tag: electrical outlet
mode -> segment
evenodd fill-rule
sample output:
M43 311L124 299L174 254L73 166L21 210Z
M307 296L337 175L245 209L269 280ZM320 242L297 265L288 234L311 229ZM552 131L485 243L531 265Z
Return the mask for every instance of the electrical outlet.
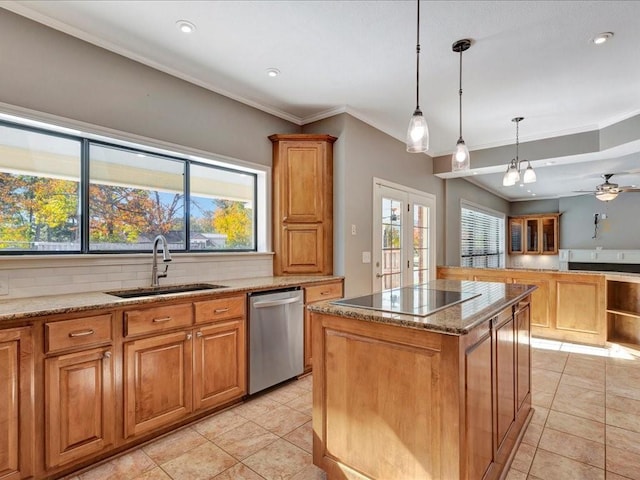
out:
M356 235L357 233L357 229L355 224L352 224L351 227L351 233L352 235Z
M9 293L9 282L8 273L0 273L0 295L8 295Z
M362 254L362 263L366 264L371 263L371 252L365 251L363 251Z

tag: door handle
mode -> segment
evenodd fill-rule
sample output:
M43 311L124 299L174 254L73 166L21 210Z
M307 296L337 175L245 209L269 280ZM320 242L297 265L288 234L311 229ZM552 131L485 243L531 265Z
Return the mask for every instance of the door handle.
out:
M255 308L264 308L283 305L300 302L300 298L294 297L280 300L270 301L257 302L252 305Z
M381 278L385 275L379 273L376 273L376 278Z

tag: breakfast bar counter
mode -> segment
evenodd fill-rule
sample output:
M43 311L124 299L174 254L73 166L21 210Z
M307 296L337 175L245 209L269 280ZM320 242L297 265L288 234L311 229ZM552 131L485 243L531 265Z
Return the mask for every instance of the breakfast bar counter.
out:
M313 337L313 462L326 471L328 479L466 479L470 480L495 479L505 476L518 444L532 413L530 387L530 296L536 287L527 285L448 280L437 280L427 284L361 297L311 306Z

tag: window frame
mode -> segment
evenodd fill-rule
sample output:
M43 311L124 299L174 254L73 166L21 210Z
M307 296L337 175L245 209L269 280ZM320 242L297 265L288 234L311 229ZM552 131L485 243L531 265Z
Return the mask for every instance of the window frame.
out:
M459 257L461 267L470 268L504 268L506 264L506 236L506 221L507 217L505 213L488 208L465 200L460 200L460 235L459 246L460 250ZM465 254L463 231L463 210L468 210L483 215L491 217L498 220L499 228L495 245L499 248L495 254L489 251L488 245L484 244L484 253L480 255L474 254ZM476 258L485 258L485 266L474 266L472 260ZM498 261L498 266L489 266L488 258L497 255ZM465 259L472 259L471 265L465 265ZM472 231L477 229L471 229Z
M213 155L208 156L172 151L150 145L144 145L136 141L120 140L100 134L94 134L82 131L77 134L63 132L74 130L37 120L22 118L0 112L0 126L76 141L80 143L79 211L80 215L80 249L54 251L22 250L0 251L0 256L24 256L28 255L41 256L88 255L120 255L150 253L151 249L97 250L90 250L89 210L90 162L90 146L94 145L123 150L129 152L164 158L168 160L182 162L184 166L183 193L184 200L184 224L185 248L172 250L172 252L195 254L238 253L260 253L260 238L261 216L258 212L266 207L261 206L262 200L268 202L267 194L263 200L259 196L260 190L269 190L266 186L260 187L260 177L269 178L268 169L261 173L259 168L254 167L247 162L237 161L244 166L232 164L232 160L223 156ZM190 181L190 165L252 176L253 180L253 189L252 236L253 248L191 249L190 226L190 206L191 202Z

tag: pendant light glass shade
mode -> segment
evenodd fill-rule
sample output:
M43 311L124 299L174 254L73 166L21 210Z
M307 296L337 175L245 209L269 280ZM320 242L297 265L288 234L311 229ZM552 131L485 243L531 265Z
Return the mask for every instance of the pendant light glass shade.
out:
M459 138L456 145L456 148L452 156L451 165L452 171L468 171L470 168L470 156L469 151L462 137L462 52L468 50L471 45L471 40L467 39L463 39L455 42L452 46L452 50L457 53L459 53Z
M470 168L470 156L469 151L463 139L461 137L456 144L456 149L452 156L452 171L468 171Z
M414 153L420 153L427 152L429 145L429 132L427 123L419 106L419 65L420 43L419 39L420 29L420 0L417 0L417 30L416 53L416 107L409 123L406 140L406 146L407 152Z
M414 112L409 124L406 139L407 152L416 153L426 152L428 150L429 142L429 132L427 122L419 108L417 108Z
M523 183L527 184L528 183L532 183L536 182L536 174L531 165L529 161L527 161L528 165L528 166L523 175Z
M511 186L515 185L515 183L519 181L520 177L518 169L516 165L516 161L517 160L513 159L508 166L506 171L503 177L503 186Z

